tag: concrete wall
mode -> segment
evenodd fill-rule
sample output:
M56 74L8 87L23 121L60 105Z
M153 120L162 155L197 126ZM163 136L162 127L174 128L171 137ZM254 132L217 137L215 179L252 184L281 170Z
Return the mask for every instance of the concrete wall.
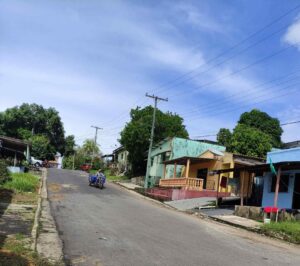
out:
M295 174L298 171L283 171L282 174L290 174L289 181L289 185L288 192L279 192L278 197L278 207L281 208L285 208L289 209L292 208L293 197ZM271 190L272 178L272 173L267 173L264 177L264 183L263 194L262 207L271 206L275 205L274 204L274 194L276 193L269 191ZM272 159L273 161L273 156Z

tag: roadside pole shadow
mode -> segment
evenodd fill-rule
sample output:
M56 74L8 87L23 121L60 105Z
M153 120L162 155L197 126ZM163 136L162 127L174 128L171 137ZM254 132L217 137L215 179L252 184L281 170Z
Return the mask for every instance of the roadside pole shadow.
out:
M13 193L15 193L11 190L7 189L0 189L0 265L3 266L29 266L30 262L25 258L7 250L6 250L4 245L7 238L7 233L5 229L6 225L7 227L5 220L3 219L3 215L4 215L8 207L8 206L12 201Z

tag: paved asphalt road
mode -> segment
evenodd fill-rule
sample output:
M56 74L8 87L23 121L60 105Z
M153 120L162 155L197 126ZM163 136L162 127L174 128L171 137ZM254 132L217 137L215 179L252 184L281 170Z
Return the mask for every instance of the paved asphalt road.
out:
M153 265L185 266L200 265L226 266L247 265L300 265L300 249L280 242L264 238L252 233L207 221L166 208L144 199L113 184L108 184L104 190L88 186L86 176L81 172L49 169L48 180L48 189L52 212L57 223L60 234L64 244L64 253L68 265L140 266Z

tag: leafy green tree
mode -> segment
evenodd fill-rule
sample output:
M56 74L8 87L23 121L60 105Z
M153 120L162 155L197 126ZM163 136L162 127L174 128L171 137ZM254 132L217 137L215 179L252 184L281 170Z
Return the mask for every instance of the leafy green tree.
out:
M246 112L241 115L239 120L238 123L241 124L246 125L250 127L255 128L267 134L271 137L271 143L273 147L280 147L281 145L281 136L283 132L282 128L281 128L279 120L270 116L266 113L256 109L254 109L249 112Z
M125 148L129 153L128 159L132 166L133 174L145 174L146 165L146 161L147 151L149 147L149 138L150 140L152 122L153 108L152 106L148 106L142 109L138 107L134 109L132 109L130 113L131 121L127 123L123 131L122 129L120 142ZM174 137L174 136L186 138L188 137L188 133L183 123L183 119L179 115L170 113L171 112L164 113L158 109L156 113L156 118L154 142L157 142L167 137Z
M49 149L47 153L50 154L53 152L53 148L57 151L64 155L65 147L64 127L58 112L53 108L49 108L47 109L40 105L34 104L29 104L25 103L20 106L15 107L6 109L4 112L0 113L0 134L21 139L29 139L36 135L42 135L49 140L49 146L47 142ZM38 149L34 152L38 158L42 158L45 154L44 150L41 154L36 153ZM40 140L39 136L37 139Z
M74 168L78 170L82 164L88 163L92 163L92 168L94 169L98 169L102 168L104 164L100 156L100 150L99 148L92 139L88 139L86 140L85 140L82 146L75 150L75 156L74 158L74 153L69 154L69 155L64 157L63 164L63 168L68 169L72 169L73 167L73 159L74 161Z
M87 154L86 155L91 157L95 155L99 154L100 151L98 146L99 145L95 144L95 141L91 139L88 139L84 141L82 148L83 153Z
M221 128L218 133L217 135L217 139L218 143L219 143L227 148L227 150L231 149L229 148L231 143L232 134L229 129L223 128Z
M49 140L46 136L42 135L35 135L30 138L30 139L32 146L31 150L31 154L32 156L42 160L49 159L53 159L55 155L56 152L54 147L51 145Z
M232 135L230 147L232 152L250 156L258 157L263 158L266 156L267 152L271 150L272 146L272 141L271 137L267 134L263 132L258 129L242 124L238 124L235 128Z
M75 144L75 139L74 135L70 135L65 138L65 147L64 156L69 156L74 154L75 150L74 151L75 146L76 142Z

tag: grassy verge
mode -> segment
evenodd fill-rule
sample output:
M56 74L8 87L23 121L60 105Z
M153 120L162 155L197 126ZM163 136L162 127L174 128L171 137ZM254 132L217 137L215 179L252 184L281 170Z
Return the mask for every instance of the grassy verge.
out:
M129 180L129 177L125 176L116 176L111 174L110 170L106 170L105 173L106 177L108 181L120 181Z
M277 237L296 244L300 244L300 222L292 221L288 221L284 222L280 222L276 223L264 224L261 229L266 235L273 236Z
M0 201L4 203L28 204L36 204L38 196L37 191L39 184L39 177L28 173L19 173L15 174L11 174L10 179L3 184L0 185Z
M39 178L37 176L27 173L13 173L15 174L11 174L11 179L3 184L2 187L6 189L11 189L15 191L16 192L35 192L38 187L39 182Z
M7 266L11 265L34 266L32 265L39 266L49 266L60 265L58 264L53 264L46 260L39 257L37 253L32 251L28 246L26 238L21 234L17 234L9 237L4 240L0 249L0 265Z

